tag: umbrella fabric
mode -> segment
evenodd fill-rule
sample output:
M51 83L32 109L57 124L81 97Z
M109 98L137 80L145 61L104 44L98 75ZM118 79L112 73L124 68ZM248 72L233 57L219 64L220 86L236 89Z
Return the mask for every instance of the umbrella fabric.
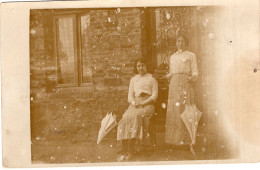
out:
M99 144L101 141L109 131L110 131L117 125L116 116L117 115L112 115L112 111L109 115L107 112L107 114L103 119L101 122L101 125L98 136L97 144Z
M193 140L192 144L195 144L196 140L197 129L199 121L202 115L202 112L197 109L196 105L193 104L192 109L193 107L193 112L195 117L195 121L196 120L194 124L195 124L193 135Z
M197 131L198 123L201 117L202 113L202 112L199 111L195 105L186 105L186 107L184 111L180 116L184 123L189 133L191 139L191 143L190 147L192 152L194 153L194 151L192 145L194 145L196 142L196 135Z

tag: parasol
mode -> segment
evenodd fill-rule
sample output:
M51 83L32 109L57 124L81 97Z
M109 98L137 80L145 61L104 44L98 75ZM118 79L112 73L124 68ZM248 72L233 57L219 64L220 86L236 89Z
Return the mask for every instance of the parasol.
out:
M109 131L113 129L117 124L116 117L116 115L112 115L112 111L109 115L107 112L107 114L103 119L101 123L101 125L98 136L97 144L99 144L101 141Z
M201 117L202 113L203 112L200 112L194 104L192 105L186 105L186 107L184 111L180 116L184 123L189 133L191 140L190 148L192 153L195 155L195 153L193 149L193 146L196 142L196 135L197 131L198 123Z

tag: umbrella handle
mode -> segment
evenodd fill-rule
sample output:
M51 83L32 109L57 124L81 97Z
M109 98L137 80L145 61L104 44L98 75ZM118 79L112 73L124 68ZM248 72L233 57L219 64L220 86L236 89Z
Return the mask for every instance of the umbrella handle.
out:
M194 152L193 146L194 145L190 144L190 149L192 154L195 155L196 155L195 150Z

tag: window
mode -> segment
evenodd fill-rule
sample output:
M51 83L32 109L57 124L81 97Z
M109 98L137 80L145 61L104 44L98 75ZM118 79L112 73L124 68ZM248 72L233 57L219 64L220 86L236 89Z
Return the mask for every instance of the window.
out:
M135 58L142 55L143 51L146 49L144 44L145 36L143 25L143 9L125 9L121 11L119 9L88 9L65 11L58 11L54 15L54 20L55 54L57 82L57 86L65 86L69 87L91 85L92 83L100 86L121 86L123 83L128 84L128 80L132 73L134 61ZM133 12L134 16L130 16Z
M90 24L90 15L75 16L77 15L66 15L64 16L56 16L54 19L55 23L54 28L55 26L55 51L57 71L57 81L58 85L63 86L75 86L82 85L87 83L91 83L92 79L92 67L89 62L90 57L88 41L89 41L88 28Z

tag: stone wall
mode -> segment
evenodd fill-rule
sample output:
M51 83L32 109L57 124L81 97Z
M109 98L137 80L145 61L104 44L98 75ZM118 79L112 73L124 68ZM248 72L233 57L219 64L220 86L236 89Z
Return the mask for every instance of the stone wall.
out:
M130 78L134 75L133 70L134 61L137 57L146 56L147 44L146 34L147 32L146 18L144 9L138 8L123 8L119 9L97 9L49 10L32 10L30 21L30 52L31 92L31 132L32 138L37 140L52 139L57 139L68 140L73 142L82 141L96 142L98 132L100 125L102 119L108 111L112 111L117 115L117 119L120 120L123 113L128 106L127 100L128 86ZM199 124L197 141L200 149L207 153L212 152L216 153L219 150L223 150L223 146L227 148L232 146L224 146L224 138L221 133L220 128L217 124L219 120L218 115L222 114L218 109L216 98L216 77L218 65L217 56L214 50L220 36L217 32L216 27L219 22L218 14L219 9L212 7L190 7L187 11L177 7L170 10L170 15L174 12L184 13L183 17L175 16L180 20L185 18L185 28L190 38L190 50L196 54L199 71L199 77L195 85L195 98L198 109L202 111L203 115ZM90 25L85 35L89 37L88 44L86 50L88 54L86 58L90 67L94 68L91 82L86 85L80 84L72 87L61 87L57 85L56 64L56 57L54 56L55 44L54 45L53 17L59 15L66 15L69 14L77 15L86 14L90 16ZM158 103L159 114L165 121L165 109L161 108L161 104ZM161 123L158 128L163 135L164 124ZM110 135L115 139L115 129ZM157 137L163 143L165 137ZM159 100L166 103L167 99L161 98ZM159 97L168 95L165 91L165 94L159 94ZM171 27L174 31L176 27ZM169 29L161 29L164 31Z
M92 141L96 141L101 120L108 111L113 111L117 116L118 121L128 105L127 100L128 87L130 78L134 75L133 70L134 62L136 58L142 56L145 52L145 44L142 43L145 39L144 27L142 22L143 10L135 8L129 9L124 9L72 10L32 10L30 17L30 49L31 101L31 132L32 138L38 140L54 138L73 140ZM56 68L54 52L55 48L54 39L55 37L53 29L53 17L60 14L65 15L71 13L79 13L90 14L90 20L89 35L90 39L87 51L89 55L88 61L95 69L93 72L92 83L85 86L84 85L73 87L60 87L57 85Z

